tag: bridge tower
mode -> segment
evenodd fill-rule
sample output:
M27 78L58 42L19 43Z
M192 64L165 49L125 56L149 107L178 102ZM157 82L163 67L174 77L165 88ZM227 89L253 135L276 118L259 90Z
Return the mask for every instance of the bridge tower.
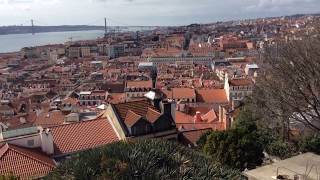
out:
M105 33L104 34L104 38L107 38L107 20L108 19L104 18L104 27Z
M31 31L33 36L35 33L34 25L34 21L35 20L31 19Z

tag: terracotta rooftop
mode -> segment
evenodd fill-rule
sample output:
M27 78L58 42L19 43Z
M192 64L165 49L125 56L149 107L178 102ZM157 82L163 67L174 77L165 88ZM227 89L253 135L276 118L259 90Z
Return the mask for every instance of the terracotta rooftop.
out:
M154 123L161 115L161 113L151 108L148 108L148 110L146 114L146 118L150 123Z
M15 129L19 128L32 126L36 118L36 114L35 112L31 112L27 114L19 114L13 117L6 119L3 118L0 122L8 126L8 129Z
M120 117L120 119L127 127L131 127L141 119L150 123L154 123L160 118L168 118L162 115L152 104L145 99L142 100L134 101L123 103L113 105L115 109L115 110Z
M181 52L181 50L177 48L168 47L166 48L149 49L144 49L142 55L142 57L161 57L176 56L180 54Z
M119 138L107 119L98 119L76 123L57 126L52 128L52 133L54 142L55 150L55 155L60 155L65 154L72 153L98 147L107 144L117 141L119 141Z
M228 103L228 101L225 90L223 89L200 89L196 91L197 95L197 102L214 103Z
M124 92L125 84L122 82L108 82L98 85L101 89L108 91L110 93L122 93Z
M119 115L122 120L125 120L127 113L130 110L136 114L142 116L146 116L148 109L149 108L150 108L156 111L156 110L151 103L146 100L141 100L137 101L134 101L122 103L116 104L114 106Z
M219 130L223 130L223 124L218 121L217 122L217 117L216 113L212 110L209 110L201 116L203 120L202 122L194 122L194 117L193 115L178 111L175 112L175 119L176 127L177 127L179 131L183 132L186 131L195 130L208 129Z
M139 115L130 110L128 110L127 113L126 117L124 121L127 126L130 127L131 127L143 117Z
M37 178L42 177L46 175L55 168L55 164L52 159L48 157L41 152L33 149L24 148L9 144L5 143L0 149L0 174L8 174L11 172L22 179Z
M149 81L127 81L127 86L125 87L130 88L152 88L152 80L147 80Z
M172 97L175 99L190 98L195 98L196 96L195 90L191 88L173 88L172 91Z
M176 111L175 114L175 122L177 125L180 124L189 123L193 123L193 116L189 114L183 113L185 112Z
M110 93L108 98L108 102L114 104L115 104L119 103L124 102L125 98L125 93Z
M207 112L207 113L202 116L203 121L210 122L216 121L218 119L216 114L214 110L212 108L211 110Z
M62 125L64 123L64 119L65 115L59 110L53 110L55 111L48 112L46 111L39 114L36 119L35 122L36 125L39 125L45 128L50 127L56 126L58 125Z

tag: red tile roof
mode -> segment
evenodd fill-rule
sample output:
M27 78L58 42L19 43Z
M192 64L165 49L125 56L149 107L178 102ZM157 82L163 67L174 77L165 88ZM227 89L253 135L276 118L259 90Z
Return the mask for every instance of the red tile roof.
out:
M8 118L3 118L0 122L7 126L8 126L9 129L14 129L26 127L32 126L36 118L36 114L35 112L31 112L27 114L19 114L13 117Z
M41 152L34 149L31 149L20 147L14 145L4 144L0 149L0 174L9 174L11 171L15 175L23 179L27 179L31 178L42 177L46 175L55 168L55 164L53 160L48 157Z
M211 110L202 116L203 121L210 122L216 121L218 119L216 114L214 110L212 108Z
M196 91L197 93L197 102L212 103L228 103L228 101L226 93L224 89L200 89Z
M114 104L115 104L119 103L124 102L125 98L125 93L110 93L109 96L108 102Z
M127 113L128 110L130 110L137 114L137 115L144 116L147 114L148 108L150 108L156 111L156 110L152 104L146 100L140 100L138 101L134 101L122 103L116 104L114 106L119 115L122 120L125 120Z
M131 127L141 119L142 117L139 115L130 110L128 110L127 113L126 117L124 121L127 126L130 127Z
M193 123L194 119L195 118L191 115L178 111L176 111L175 114L175 122L177 125L180 124L189 123Z
M161 113L151 108L148 108L148 110L146 114L146 119L151 123L152 123L156 122L161 115Z
M58 126L52 128L52 132L55 148L55 154L58 155L66 154L98 147L107 144L117 141L119 141L119 138L107 119L98 119L76 123Z
M207 113L201 116L203 120L202 122L198 122L194 123L194 116L187 114L183 112L177 111L175 113L175 119L176 127L177 127L179 131L185 131L196 130L207 129L220 130L224 130L224 128L223 123L221 123L219 122L215 113L213 110L209 110L211 111L207 111Z
M126 87L129 88L152 88L152 80L147 80L149 81L127 81L127 83Z
M196 97L195 90L191 88L173 88L172 91L172 95L173 99L191 98L195 98Z
M62 125L64 123L64 119L65 115L60 111L59 110L55 110L50 112L46 111L45 111L38 115L35 122L36 125L39 125L45 128L50 127L56 126L58 125Z

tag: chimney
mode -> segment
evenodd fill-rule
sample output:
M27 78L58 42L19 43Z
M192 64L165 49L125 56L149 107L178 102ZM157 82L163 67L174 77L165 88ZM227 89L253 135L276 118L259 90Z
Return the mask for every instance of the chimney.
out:
M176 109L175 102L162 102L164 101L160 102L160 107L161 113L167 116L172 118L175 122L175 113Z
M41 146L42 151L49 155L52 155L54 152L53 137L50 129L46 128L48 129L42 129L40 130Z
M194 123L198 122L202 122L201 112L197 111L195 116L194 117Z

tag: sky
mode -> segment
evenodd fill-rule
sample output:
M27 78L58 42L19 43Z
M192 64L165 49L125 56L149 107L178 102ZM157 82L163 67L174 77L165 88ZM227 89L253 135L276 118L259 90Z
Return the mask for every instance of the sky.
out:
M29 25L31 19L34 19L35 25L104 25L103 17L107 17L108 25L148 25L152 26L173 25L187 25L193 23L206 23L229 20L250 19L260 17L264 17L290 15L300 13L320 13L320 0L0 0L0 25Z

